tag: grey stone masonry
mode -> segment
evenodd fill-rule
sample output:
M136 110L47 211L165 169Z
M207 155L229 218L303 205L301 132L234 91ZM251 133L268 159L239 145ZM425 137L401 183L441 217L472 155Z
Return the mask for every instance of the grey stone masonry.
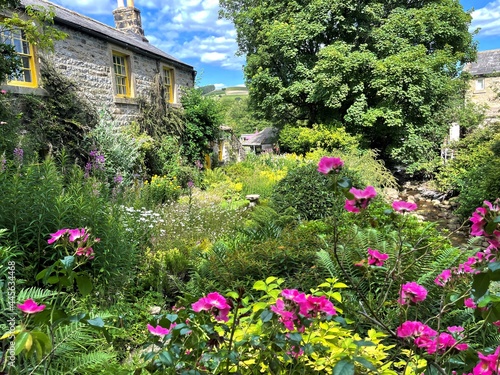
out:
M67 34L67 38L54 42L54 51L49 53L35 50L36 74L40 77L38 60L42 57L54 66L56 70L75 83L79 90L78 94L86 98L98 108L108 110L119 124L128 124L139 116L138 98L151 89L155 79L167 72L171 75L172 94L172 106L179 106L183 88L193 88L196 73L193 67L162 51L149 43L144 35L140 21L140 12L134 7L132 0L127 0L128 7L119 7L115 12L115 17L127 24L122 31L44 0L21 0L23 5L39 5L50 8L55 12L54 26ZM125 67L126 84L122 83L127 89L125 94L117 90L113 56L118 57ZM43 81L41 86L37 88L13 86L8 87L11 92L22 94L26 93L43 94Z
M140 12L137 8L133 7L122 7L114 10L113 12L115 23L117 29L125 32L129 31L142 37L146 41L148 40L144 36L144 31L142 27L142 24Z

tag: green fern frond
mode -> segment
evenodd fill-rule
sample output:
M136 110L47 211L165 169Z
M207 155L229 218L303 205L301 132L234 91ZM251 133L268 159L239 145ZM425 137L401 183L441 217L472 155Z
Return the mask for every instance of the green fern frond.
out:
M21 303L27 300L28 299L32 299L38 302L38 301L42 301L49 298L54 296L57 295L57 292L46 289L44 289L36 287L31 287L27 289L21 289L17 295L17 302Z

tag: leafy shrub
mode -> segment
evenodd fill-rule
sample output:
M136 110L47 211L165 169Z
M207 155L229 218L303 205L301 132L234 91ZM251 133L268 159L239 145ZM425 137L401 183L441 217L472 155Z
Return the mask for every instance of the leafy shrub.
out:
M144 186L141 192L143 201L148 203L148 206L153 207L157 205L175 201L179 198L181 191L180 186L178 185L176 177L170 178L166 176L161 176L153 175L150 182L145 181Z
M85 227L104 240L96 245L95 274L104 289L123 290L132 280L133 270L136 264L135 249L132 243L128 242L125 229L120 222L116 205L108 200L109 192L99 181L91 178L85 179L82 171L76 165L65 175L58 169L54 161L48 157L43 163L17 167L12 165L0 174L0 188L2 192L2 210L0 210L0 228L8 229L10 242L23 254L18 260L21 272L19 276L31 283L37 273L53 259L55 252L48 247L47 241L50 234L61 228Z
M455 151L455 158L450 160L440 171L436 176L435 184L441 191L458 193L458 201L460 206L456 212L464 218L485 200L493 200L500 196L500 186L498 185L500 160L500 153L497 148L500 143L500 137L498 133L500 130L500 122L474 131L461 140L456 146Z
M108 182L112 182L116 175L122 176L125 182L130 182L134 180L134 176L139 174L144 173L145 150L152 141L150 137L144 134L137 134L133 127L123 127L113 122L109 114L101 111L99 123L88 135L87 139L90 149L99 151L103 154L105 161L105 176Z
M359 138L348 134L343 127L329 127L321 125L315 125L311 128L305 127L298 127L290 125L286 125L280 132L279 139L281 151L295 153L303 155L314 149L320 148L328 152L335 150L344 150L354 149L359 146Z
M284 212L289 208L293 208L302 219L313 220L322 218L332 215L335 209L344 204L345 198L333 194L331 182L329 178L317 172L317 165L310 163L298 167L289 171L287 175L276 184L271 197L271 206L280 213ZM356 182L360 179L351 173Z

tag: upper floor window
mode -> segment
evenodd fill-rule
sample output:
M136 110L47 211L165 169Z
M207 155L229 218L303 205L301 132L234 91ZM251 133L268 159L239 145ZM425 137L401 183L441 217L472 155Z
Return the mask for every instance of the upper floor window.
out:
M478 78L480 79L476 79L475 84L475 91L481 91L485 90L485 83L484 78Z
M173 103L174 101L174 83L173 76L174 70L170 68L166 67L163 68L162 81L165 94L165 99L167 103Z
M7 84L11 85L29 87L37 87L37 77L35 67L35 63L33 47L31 45L26 39L24 31L16 29L12 30L4 30L0 31L0 39L1 43L13 46L17 55L18 55L21 61L21 65L16 72L7 77Z
M116 96L121 97L131 97L130 74L129 64L129 60L127 55L123 54L113 51L113 62L114 76L115 92Z

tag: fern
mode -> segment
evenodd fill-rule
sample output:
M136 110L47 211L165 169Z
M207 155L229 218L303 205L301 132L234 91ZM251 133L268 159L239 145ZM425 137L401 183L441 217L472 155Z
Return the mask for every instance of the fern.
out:
M28 299L39 300L44 300L50 297L52 297L58 294L58 292L40 288L36 287L31 287L29 288L20 290L17 295L17 301L21 303Z

